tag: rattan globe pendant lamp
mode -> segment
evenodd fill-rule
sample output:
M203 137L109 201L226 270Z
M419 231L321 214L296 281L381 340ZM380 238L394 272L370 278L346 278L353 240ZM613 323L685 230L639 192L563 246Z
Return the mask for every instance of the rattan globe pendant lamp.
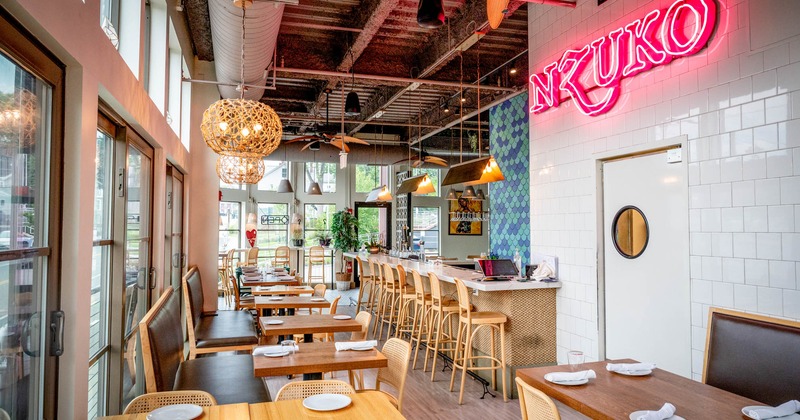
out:
M445 16L443 4L443 0L419 0L417 16L417 21L419 26L425 28L437 28L442 26L445 20Z
M231 184L254 184L259 182L263 177L265 173L265 165L262 156L255 154L231 152L224 151L219 154L216 166L216 170L220 178L224 183Z

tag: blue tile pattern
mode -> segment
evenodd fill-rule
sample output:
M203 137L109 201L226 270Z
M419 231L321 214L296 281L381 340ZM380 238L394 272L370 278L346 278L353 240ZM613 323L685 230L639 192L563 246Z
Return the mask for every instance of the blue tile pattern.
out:
M489 125L490 129L490 150L504 174L506 180L489 184L490 204L490 246L492 251L498 254L500 258L513 258L514 250L518 248L525 264L529 262L530 246L530 217L529 128L528 95L524 92L490 109Z

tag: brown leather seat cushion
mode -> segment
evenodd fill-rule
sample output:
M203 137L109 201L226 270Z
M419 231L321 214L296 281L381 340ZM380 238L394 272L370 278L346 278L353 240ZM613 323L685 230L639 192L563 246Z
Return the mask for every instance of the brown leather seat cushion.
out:
M181 324L181 305L179 293L172 293L163 306L155 315L148 325L149 337L156 387L159 392L172 390L176 375L183 358L184 345Z
M211 393L219 404L271 402L269 393L262 379L254 376L252 356L248 355L221 355L213 357L203 357L183 362L180 366L175 379L174 390L201 390Z
M214 316L202 316L195 329L196 343L196 348L244 345L251 344L258 345L258 335L254 325L253 317L249 312L241 311L218 311Z
M800 399L800 328L758 320L744 318L723 313L714 313L710 326L711 332L708 347L708 356L706 376L706 383L715 387L771 405L777 405L793 399Z

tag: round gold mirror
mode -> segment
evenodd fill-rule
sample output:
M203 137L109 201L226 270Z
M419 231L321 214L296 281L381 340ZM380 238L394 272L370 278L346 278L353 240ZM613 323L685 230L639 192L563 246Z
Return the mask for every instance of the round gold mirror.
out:
M640 209L634 206L625 206L617 212L614 218L612 226L612 232L613 242L616 249L623 257L631 259L639 257L644 251L647 246L649 238L649 230L648 223L646 218Z

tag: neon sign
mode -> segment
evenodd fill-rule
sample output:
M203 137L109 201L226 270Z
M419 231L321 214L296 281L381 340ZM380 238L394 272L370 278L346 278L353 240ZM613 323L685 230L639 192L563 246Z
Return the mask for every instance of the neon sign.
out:
M560 60L546 65L541 73L530 75L532 104L530 112L539 113L560 105L560 91L567 93L574 101L579 111L588 116L599 115L609 111L619 98L621 80L658 66L666 64L674 59L695 54L706 45L716 24L716 0L676 0L666 11L654 10L644 17L615 30L577 50L571 49L564 52ZM595 87L587 87L580 80L590 66L596 86L605 89L605 94L592 99L588 93Z

